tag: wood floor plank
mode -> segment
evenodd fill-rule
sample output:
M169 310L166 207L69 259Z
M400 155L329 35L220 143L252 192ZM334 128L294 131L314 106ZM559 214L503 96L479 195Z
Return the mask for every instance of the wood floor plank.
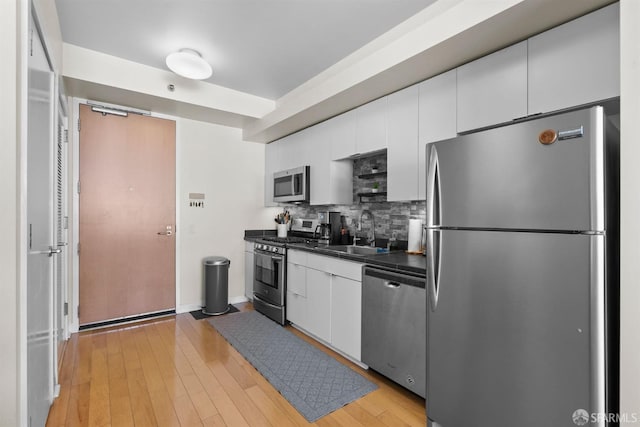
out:
M161 389L151 392L150 393L150 400L152 404L156 421L158 426L167 427L179 427L182 425L187 425L181 423L177 414L174 403L169 397L166 391Z
M137 368L139 369L127 372L128 385L132 411L136 427L143 426L152 426L157 425L155 414L142 368Z
M212 417L206 419L203 423L204 427L225 427L227 426L224 421L221 415L220 416L219 414Z
M59 380L60 384L66 384L72 382L72 377L74 370L75 362L78 352L78 334L73 334L68 341L65 350L62 360L62 364L59 373Z
M247 421L252 427L265 426L272 426L268 419L261 413L249 397L222 364L218 362L210 362L209 367L215 376L228 394L231 399Z
M126 377L115 377L110 376L109 381L110 403L111 423L112 427L127 427L134 426L134 422L129 393L128 383Z
M331 413L332 418L341 425L347 427L368 427L368 425L362 423L351 415L347 410L346 412L346 406Z
M70 393L66 419L65 422L65 426L72 427L80 427L89 426L89 410L90 402L89 398L90 394L90 382L86 382L84 383L70 386Z
M91 336L85 336L80 336L78 340L77 355L77 362L74 368L73 377L72 381L74 385L89 383L91 380L91 356L93 349Z
M92 367L91 372L91 378L89 416L89 425L98 427L109 426L111 423L109 381L109 377L106 348L106 339L102 340L94 339L94 343L98 343L94 348L92 354L91 363ZM98 335L93 338L98 338ZM103 341L105 345L102 345Z
M386 425L360 405L360 401L364 399L361 399L357 401L345 406L344 409L350 416L364 426L371 427L383 427ZM383 412L381 412L377 415L379 415Z
M178 426L252 427L257 426L337 426L342 427L425 426L424 400L408 392L376 373L361 368L319 343L290 327L292 333L353 369L377 385L379 389L312 423L308 422L260 373L205 320L196 320L186 312L173 317L103 330L87 331L73 335L67 344L60 369L61 392L50 411L47 427L64 427L109 425L113 427ZM242 309L252 309L249 304Z
M279 427L295 427L296 425L285 412L281 411L277 404L274 403L258 385L245 389L245 391L264 416L273 424Z
M181 426L202 426L201 420L189 396L185 395L177 398L174 402L174 407L179 418Z
M377 418L386 426L391 427L409 427L410 425L406 423L394 414L388 411L384 411L384 412L380 414Z

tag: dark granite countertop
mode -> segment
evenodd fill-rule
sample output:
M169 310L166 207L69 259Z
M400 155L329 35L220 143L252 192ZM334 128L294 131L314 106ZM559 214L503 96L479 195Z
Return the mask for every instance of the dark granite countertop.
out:
M370 255L356 255L319 246L315 247L310 245L300 244L288 244L287 248L302 250L309 252L348 260L374 266L379 266L391 269L422 275L426 275L426 257L419 255L409 254L404 251L395 251Z
M422 255L409 254L402 250L370 255L355 255L329 248L325 246L319 246L310 244L294 243L288 243L286 246L291 249L303 250L310 253L314 253L352 261L374 266L378 266L395 270L417 274L424 276L426 273L426 257ZM267 235L275 235L275 230L270 233L271 230L248 230L245 234L244 240L249 241L255 241L260 238Z

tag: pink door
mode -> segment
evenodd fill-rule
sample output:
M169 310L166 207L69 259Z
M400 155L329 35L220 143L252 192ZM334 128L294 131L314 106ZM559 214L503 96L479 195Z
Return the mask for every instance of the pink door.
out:
M91 106L81 105L80 110L80 243L80 307L79 320L82 325L171 309L175 308L175 158L175 121L133 114L123 117L91 111Z

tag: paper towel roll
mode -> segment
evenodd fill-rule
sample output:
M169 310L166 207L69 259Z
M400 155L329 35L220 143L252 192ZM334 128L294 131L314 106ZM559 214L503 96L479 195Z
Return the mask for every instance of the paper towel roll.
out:
M408 240L408 252L420 252L421 250L422 224L421 220L417 219L409 219Z

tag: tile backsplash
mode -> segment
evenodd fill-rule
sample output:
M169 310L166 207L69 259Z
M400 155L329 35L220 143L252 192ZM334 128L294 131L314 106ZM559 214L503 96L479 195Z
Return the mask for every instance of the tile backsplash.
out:
M414 218L426 221L426 205L424 200L401 202L386 202L386 195L380 195L361 197L357 195L361 193L370 193L374 182L379 183L378 192L387 192L387 180L385 174L370 177L366 176L362 178L359 176L371 174L373 167L377 165L379 172L386 172L387 165L386 152L378 155L354 160L353 193L353 203L349 205L328 205L320 206L298 205L288 205L284 207L296 218L315 218L318 212L325 211L339 211L345 218L351 234L365 237L370 234L371 226L371 221L367 215L362 221L362 229L357 231L363 210L369 210L374 215L376 238L390 239L393 235L399 240L407 240L409 219Z

